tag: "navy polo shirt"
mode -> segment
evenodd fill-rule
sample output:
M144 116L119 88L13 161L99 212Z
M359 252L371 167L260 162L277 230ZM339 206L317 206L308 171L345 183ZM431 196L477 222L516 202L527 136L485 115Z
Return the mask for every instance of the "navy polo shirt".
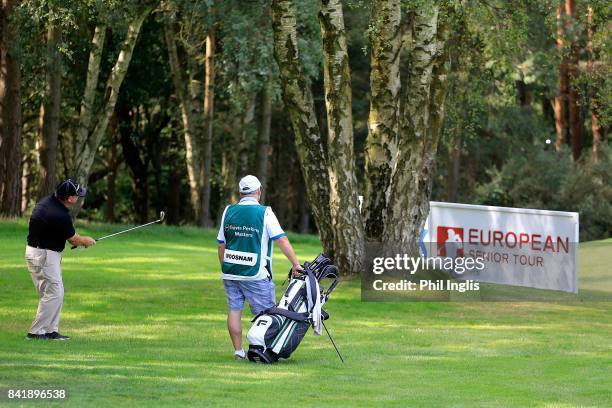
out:
M75 231L69 211L53 194L44 198L36 204L31 216L29 223L29 233L27 238L27 242L29 246L52 250L59 252L63 251L67 239L75 236Z

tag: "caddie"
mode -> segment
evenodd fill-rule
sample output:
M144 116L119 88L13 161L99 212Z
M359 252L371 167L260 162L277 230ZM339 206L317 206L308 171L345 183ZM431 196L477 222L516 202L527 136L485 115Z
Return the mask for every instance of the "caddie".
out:
M25 255L26 263L39 297L39 303L36 316L25 339L56 340L69 340L69 337L59 333L60 316L64 297L64 290L61 267L62 254L67 240L73 245L88 247L95 244L95 240L91 237L78 235L75 231L68 208L75 204L79 197L85 197L87 190L72 180L68 179L61 182L57 187L55 193L44 198L37 203L32 213L29 223L29 230Z
M293 275L299 273L302 269L290 243L271 208L260 204L261 192L261 183L255 176L247 175L240 180L239 185L240 200L237 204L229 205L224 210L218 235L218 253L228 305L227 326L234 349L234 358L245 359L246 355L242 345L242 330L241 315L245 299L249 302L251 312L255 315L275 305L275 288L273 280L272 265L273 243L276 242L283 253L291 263Z

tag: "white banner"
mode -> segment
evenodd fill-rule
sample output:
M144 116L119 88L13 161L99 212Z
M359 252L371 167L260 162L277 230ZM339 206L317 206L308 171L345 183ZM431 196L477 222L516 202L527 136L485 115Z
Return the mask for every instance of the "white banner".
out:
M437 202L431 202L429 216L424 227L422 251L427 256L483 258L485 266L483 270L467 271L457 277L461 279L563 291L577 293L578 285L578 260L579 222L578 213Z

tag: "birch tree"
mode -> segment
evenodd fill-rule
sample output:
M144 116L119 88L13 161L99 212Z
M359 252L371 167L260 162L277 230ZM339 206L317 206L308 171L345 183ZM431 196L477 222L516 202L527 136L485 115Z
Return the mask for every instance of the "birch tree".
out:
M447 65L445 56L448 19L446 10L442 19L437 2L425 1L412 13L409 43L403 44L400 26L401 14L399 0L380 0L373 3L371 28L372 62L371 80L372 94L366 157L366 234L357 205L357 187L354 164L350 74L342 9L340 0L321 0L319 17L323 44L323 64L328 137L328 156L324 157L310 92L303 79L298 62L294 11L291 1L275 0L272 4L276 58L280 69L284 102L291 114L297 147L312 207L320 214L316 224L330 229L320 233L324 246L333 248L336 263L344 273L358 273L362 270L365 237L385 243L388 251L414 252L427 214L440 125L442 120ZM400 94L399 59L402 46L409 46L410 63L404 84L403 109L400 113ZM326 165L329 184L321 183L326 178L324 169L304 166L304 162ZM309 193L316 188L321 192L314 197ZM321 197L329 198L328 205L321 201ZM326 215L330 224L325 224Z
M212 14L212 5L207 5L204 10L205 2L166 2L165 6L167 10L164 20L164 33L173 83L181 114L191 206L195 217L199 225L205 227L210 226L210 207L214 102L215 70L215 27L209 21ZM184 59L179 57L179 45L184 52ZM200 68L203 62L204 68Z
M278 65L284 104L289 114L295 135L295 142L302 172L306 181L306 191L325 251L328 255L333 256L333 234L330 219L330 213L329 176L327 172L327 162L323 149L319 126L317 121L312 93L308 82L300 65L297 38L297 26L295 10L291 0L273 0L271 6L274 37L274 54Z
M341 270L352 271L360 271L363 265L364 249L364 238L363 223L358 204L353 145L352 96L350 71L348 57L342 5L340 0L321 0L321 10L319 14L323 46L323 64L325 99L327 114L328 144L328 159L330 210L330 219L333 232L333 244L336 264Z
M107 130L110 119L113 113L121 85L126 75L141 28L144 21L155 6L151 2L139 7L134 16L128 24L126 35L117 58L104 88L103 100L99 111L94 111L96 96L96 89L99 81L100 67L107 27L104 21L100 20L95 29L91 44L84 94L81 105L77 135L75 157L75 172L77 179L82 185L86 186L97 150ZM73 211L74 215L80 210L80 206L75 206Z
M399 129L400 65L400 53L402 40L400 1L374 0L372 5L370 29L371 63L370 85L371 90L365 158L366 163L365 174L366 189L364 206L365 230L366 237L373 240L380 240L383 232L391 177L396 158Z
M198 137L195 121L195 113L186 89L182 65L179 61L177 47L175 38L176 34L174 26L175 18L173 14L170 14L164 24L164 31L170 68L175 91L179 104L185 144L185 150L191 205L197 219L199 214L200 202L200 189L202 182L200 179L200 173L201 163L200 158L201 144Z
M396 162L392 175L383 241L388 248L399 248L410 251L416 251L420 234L429 210L429 201L438 140L439 127L443 116L443 104L445 93L446 66L445 51L448 28L447 18L440 19L440 8L432 2L427 2L414 11L412 18L410 53L411 63L404 86L404 108L400 118L400 137Z

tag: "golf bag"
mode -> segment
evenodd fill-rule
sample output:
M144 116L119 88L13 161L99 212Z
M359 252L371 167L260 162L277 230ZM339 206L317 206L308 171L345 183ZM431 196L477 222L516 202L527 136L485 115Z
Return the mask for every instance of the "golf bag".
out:
M253 324L246 336L249 342L248 359L253 362L268 363L274 363L280 358L288 358L298 346L310 327L313 327L315 335L320 335L322 322L330 316L321 308L338 283L338 270L326 255L321 254L312 262L307 262L303 265L304 270L301 276L292 278L290 270L289 277L290 281L284 294L276 306L270 308L260 313L252 320ZM331 283L326 290L321 289L320 282L325 279L331 279Z

